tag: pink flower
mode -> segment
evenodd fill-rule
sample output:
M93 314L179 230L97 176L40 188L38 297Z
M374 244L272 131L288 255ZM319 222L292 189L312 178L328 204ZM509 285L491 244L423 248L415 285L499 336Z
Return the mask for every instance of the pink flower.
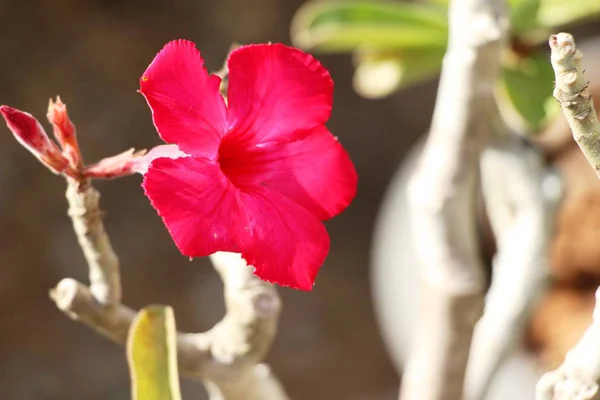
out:
M154 123L162 139L179 147L185 156L161 156L152 161L144 176L143 187L153 206L157 210L180 251L189 257L204 256L220 251L237 252L255 269L256 276L268 281L309 291L329 249L329 237L322 222L340 213L349 205L356 192L357 176L349 156L324 125L329 118L332 105L333 83L327 70L310 55L280 44L248 45L233 51L228 60L229 78L227 105L219 90L220 78L207 73L199 52L191 41L178 40L169 43L159 52L140 80L141 91L150 106Z

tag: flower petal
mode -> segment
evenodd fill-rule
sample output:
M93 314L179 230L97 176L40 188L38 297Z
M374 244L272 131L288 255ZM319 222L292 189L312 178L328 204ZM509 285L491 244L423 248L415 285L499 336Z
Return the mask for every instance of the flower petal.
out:
M251 240L248 216L241 203L239 193L221 172L216 164L206 160L193 157L185 157L177 159L163 158L155 159L144 176L143 187L152 205L159 213L181 253L191 257L206 256L218 251L240 252L243 248L248 247Z
M171 144L166 145L159 145L154 147L147 153L141 157L137 159L133 160L131 167L132 171L136 173L144 174L147 172L150 165L155 159L164 157L174 159L184 157L189 157L190 155L181 151L177 145Z
M144 73L140 81L140 91L145 97L151 109L154 123L164 142L178 144L181 150L192 155L213 159L216 154L220 139L227 129L227 113L224 100L219 91L220 79L207 73L199 51L195 47L194 43L183 40L171 41L160 51Z
M289 141L297 131L309 129L315 126L324 124L329 118L331 112L333 91L333 82L327 70L314 57L297 49L278 44L261 44L244 46L232 52L228 60L229 77L228 94L230 135L254 143L263 143L273 141Z
M352 161L337 139L323 126L319 126L303 134L304 138L290 143L271 143L258 147L247 148L225 139L220 150L220 158L221 168L237 187L267 187L287 196L312 212L322 221L331 218L346 208L355 196L357 187L357 175Z
M280 193L267 189L251 192L241 192L242 199L251 221L253 240L252 244L242 251L242 255L249 265L255 266L255 274L263 280L307 291L312 289L318 271L325 259L329 250L330 241L324 225L310 212Z

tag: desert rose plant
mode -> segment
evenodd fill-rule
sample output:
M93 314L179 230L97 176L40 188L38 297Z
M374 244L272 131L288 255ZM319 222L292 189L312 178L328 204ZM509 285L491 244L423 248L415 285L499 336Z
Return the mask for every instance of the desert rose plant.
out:
M0 111L14 137L48 169L67 180L68 212L88 265L89 285L66 277L49 293L59 310L127 348L134 400L180 400L179 375L204 382L211 400L287 400L289 396L264 359L276 334L281 303L274 285L310 292L329 251L330 239L323 223L344 211L356 196L358 177L352 161L336 137L326 127L333 105L333 78L318 60L301 50L278 43L242 45L232 49L221 72L210 74L195 43L181 39L168 42L140 76L139 91L149 106L154 126L164 143L147 151L130 150L87 164L79 148L77 130L59 96L49 103L47 118L52 126L53 139L33 115L3 104ZM420 334L407 357L400 395L403 400L484 400L503 360L515 344L538 293L544 289L547 247L556 198L549 201L541 183L550 174L533 137L561 108L582 152L598 173L600 169L600 124L583 74L582 57L571 34L550 35L551 64L538 46L553 29L568 23L584 21L600 12L600 3L560 2L552 0L440 0L395 3L379 1L310 2L301 9L292 25L293 40L304 49L353 53L356 59L355 88L366 97L382 97L441 73L436 106L428 137L407 186L411 232L424 294L416 324ZM209 332L178 333L172 308L152 304L137 312L123 304L119 262L103 225L98 193L91 184L96 179L109 179L142 174L142 188L183 257L209 257L223 280L226 314ZM593 323L560 368L543 376L537 388L537 400L586 400L598 395L600 376L600 288ZM479 194L486 200L484 205L497 245L490 288L480 249ZM559 103L547 105L551 94Z
M14 136L48 169L67 178L70 214L89 265L90 288L66 278L50 293L59 308L75 319L83 321L117 342L127 342L135 399L178 398L177 369L173 361L178 351L182 373L206 381L210 395L250 399L287 398L283 389L260 363L275 333L280 304L273 287L268 282L306 291L311 290L329 250L329 237L322 222L342 212L354 198L357 187L357 173L346 151L325 125L330 116L333 99L333 82L328 72L313 56L278 43L241 46L231 52L226 65L226 79L206 71L201 55L192 41L176 40L165 45L140 78L140 91L149 105L158 134L167 143L146 151L129 150L87 166L79 150L75 128L60 97L50 103L47 116L53 128L55 143L31 114L3 105L0 110ZM175 336L171 309L154 306L141 311L135 323L133 311L123 306L118 261L102 225L97 193L90 184L93 179L112 179L137 173L144 175L142 186L182 254L191 258L211 255L225 282L227 316L209 332Z

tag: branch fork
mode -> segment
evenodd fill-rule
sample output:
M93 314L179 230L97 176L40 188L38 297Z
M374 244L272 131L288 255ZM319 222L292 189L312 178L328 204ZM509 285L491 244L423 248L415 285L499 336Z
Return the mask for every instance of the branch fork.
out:
M225 288L226 316L210 330L203 333L177 333L177 345L179 369L184 376L204 381L212 399L277 400L287 400L287 394L267 366L260 363L268 351L276 332L278 319L281 309L281 302L274 287L254 276L252 267L247 265L239 255L231 253L216 253L210 258L223 280ZM121 303L122 292L118 260L103 226L99 204L100 195L92 186L89 180L78 181L69 179L67 193L69 213L89 268L90 287L70 278L63 279L49 294L60 310L74 320L84 323L116 343L125 344L136 311Z
M91 178L109 179L144 172L153 158L160 156L170 157L182 153L175 145L157 146L147 154L143 151L136 152L132 149L89 166L85 166L78 144L75 126L68 116L66 105L58 98L55 102L50 100L47 117L53 127L54 141L49 137L41 125L31 114L6 106L0 106L0 112L16 139L52 172L66 178L68 184L66 195L69 206L68 213L88 265L89 287L71 278L64 279L50 292L50 296L60 310L70 317L91 327L104 336L124 345L137 312L122 304L122 290L118 256L114 252L102 221L102 213L99 205L100 193L91 184ZM226 316L207 333L178 333L176 338L179 369L186 376L204 381L212 400L285 400L289 397L266 365L260 364L268 351L276 333L281 303L274 286L261 280L253 274L253 269L237 254L217 252L210 257L223 281L225 289Z

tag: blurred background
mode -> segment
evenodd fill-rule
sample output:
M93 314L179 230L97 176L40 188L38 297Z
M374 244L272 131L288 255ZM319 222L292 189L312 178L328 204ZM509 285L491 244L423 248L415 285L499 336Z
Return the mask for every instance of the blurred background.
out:
M139 76L165 43L178 37L195 41L211 70L220 68L231 43L280 42L289 44L290 21L303 0L13 0L0 0L0 102L31 112L47 127L45 116L48 99L59 93L76 125L83 154L89 163L133 147L148 148L159 143L144 99L137 93ZM333 114L329 126L350 153L360 176L358 196L348 210L327 224L332 240L331 251L311 294L281 289L284 307L276 340L267 360L294 399L396 399L399 380L385 351L375 322L369 282L369 248L376 214L386 187L398 163L429 125L436 83L425 83L377 101L360 98L352 88L353 68L350 55L317 55L333 76L336 86ZM0 139L0 398L15 400L44 399L129 399L129 376L123 349L63 315L48 298L48 290L66 276L86 281L86 267L67 215L63 179L51 174L21 147L2 123ZM141 191L139 176L95 184L101 192L106 227L121 261L125 303L136 308L152 303L172 304L180 331L205 331L224 315L221 281L205 259L191 262L179 254L162 223ZM183 380L183 398L206 399L202 384Z
M376 315L374 297L380 304L397 304L399 288L416 288L416 282L398 282L396 271L414 269L413 263L372 263L374 223L394 223L393 216L379 211L394 173L429 126L438 74L446 41L445 0L420 1L443 7L430 14L402 5L365 0L356 6L329 8L317 0L297 14L305 0L0 0L0 102L32 113L49 129L45 119L48 98L60 95L77 127L81 149L88 164L132 148L149 148L160 143L144 99L137 93L139 76L166 42L182 37L196 42L210 70L220 69L231 43L290 42L290 25L297 45L314 50L335 81L334 111L328 126L350 153L359 173L358 197L344 213L327 224L332 240L330 253L311 294L280 288L284 307L277 336L267 360L293 399L396 400L399 380L378 329L377 317L393 321L400 311L392 307ZM48 291L66 276L87 281L87 268L66 213L65 184L32 158L0 123L0 400L58 399L129 400L129 374L123 349L63 315L48 298ZM522 340L544 371L557 365L590 322L594 290L600 283L600 183L574 143L551 95L553 74L548 63L547 34L564 28L586 43L584 60L594 96L600 99L600 0L510 0L512 29L497 93L506 120L540 148L550 169L558 170L566 189L556 216L556 225L549 251L549 288L537 305ZM135 308L155 303L173 305L179 331L205 331L222 318L224 311L221 281L206 259L189 260L179 254L166 230L140 188L141 178L137 176L99 183L107 230L121 261L125 303ZM184 399L207 399L201 383L183 380ZM385 328L390 350L403 333ZM492 239L482 246L488 261L495 247ZM387 35L388 24L404 34ZM390 290L371 291L388 281ZM415 309L409 299L402 307ZM397 224L400 238L404 220Z

